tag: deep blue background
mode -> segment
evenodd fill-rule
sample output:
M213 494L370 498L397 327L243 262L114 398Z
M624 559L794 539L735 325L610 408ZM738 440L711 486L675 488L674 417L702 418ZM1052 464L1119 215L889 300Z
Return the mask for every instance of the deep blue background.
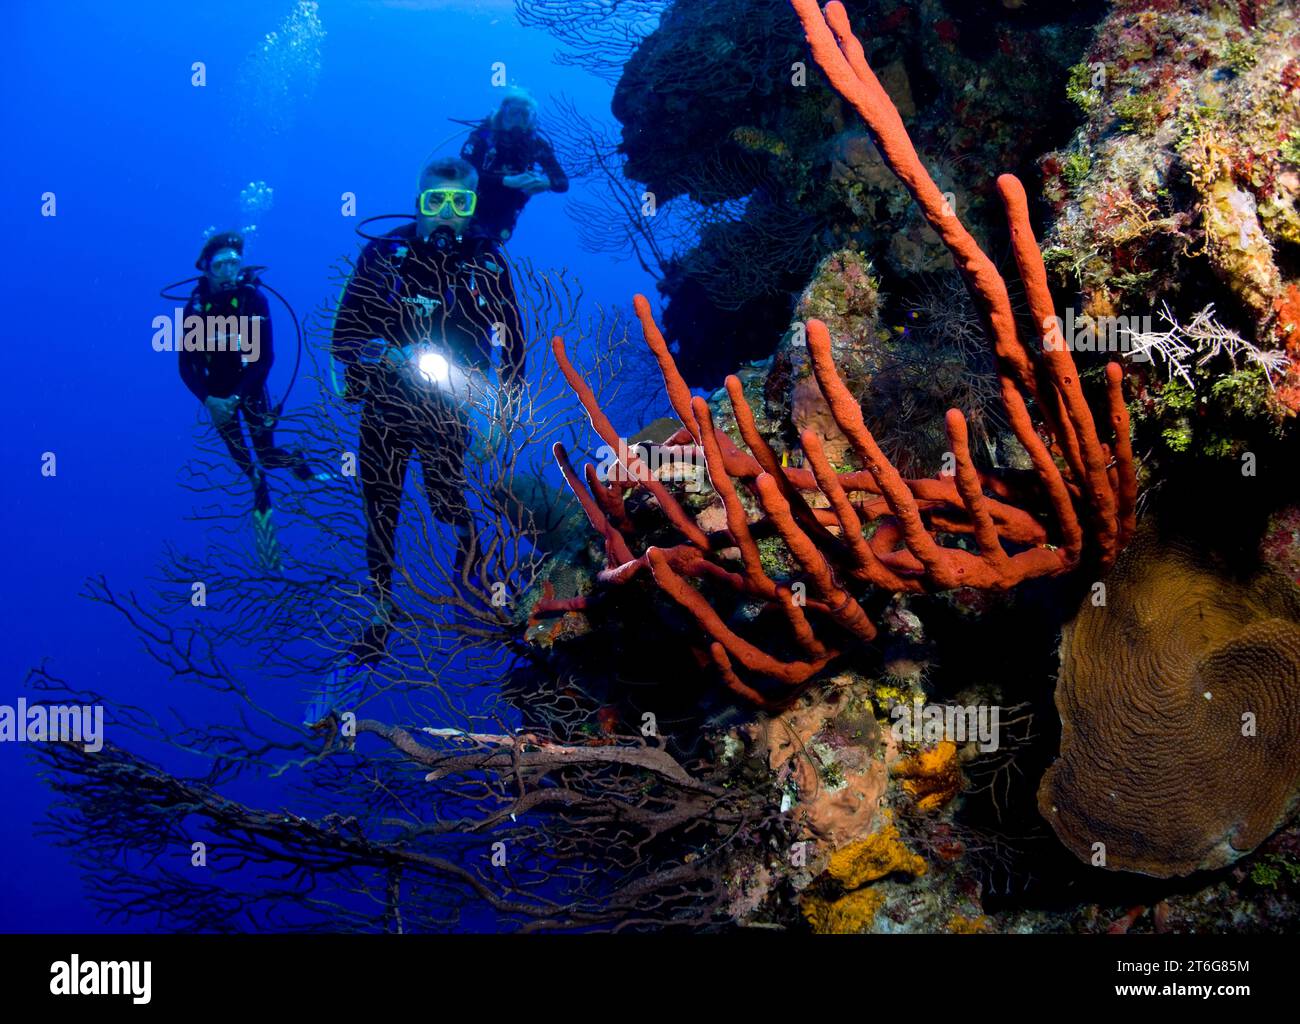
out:
M6 4L7 54L0 66L0 118L6 154L2 171L4 285L2 414L3 566L0 703L15 704L27 669L48 657L53 671L71 681L153 709L202 707L203 698L166 679L118 616L77 596L87 575L104 572L116 588L145 590L165 540L198 549L201 527L184 521L194 502L177 484L177 471L191 454L198 406L179 380L173 358L151 350L151 319L171 307L156 296L160 285L189 275L206 226L238 227L236 195L249 180L264 179L276 193L246 256L272 267L270 279L303 314L329 298L328 268L355 245L354 222L340 216L340 193L356 192L360 216L407 210L420 162L456 128L447 117L478 118L496 106L490 65L504 60L510 82L531 88L540 100L566 92L585 113L607 117L611 87L579 70L555 66L553 39L517 25L510 0L480 2L323 0L319 13L326 31L318 84L311 98L295 103L293 128L274 137L259 126L237 135L235 114L259 108L239 74L249 55L292 9L290 2L148 3L55 2ZM64 854L31 837L31 826L50 801L22 747L0 743L0 931L60 931L101 929L84 900L83 882ZM533 198L510 252L577 273L590 301L622 305L652 285L634 265L579 250L561 196ZM292 355L289 325L274 307L280 350L271 390L283 389ZM58 476L41 477L41 452L57 453ZM57 194L57 217L41 217L41 195ZM191 63L207 65L207 86L191 86Z

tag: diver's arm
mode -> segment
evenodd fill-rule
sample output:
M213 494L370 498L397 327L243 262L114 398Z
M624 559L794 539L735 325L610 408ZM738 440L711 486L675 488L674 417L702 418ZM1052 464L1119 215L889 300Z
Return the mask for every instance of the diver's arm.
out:
M331 355L334 362L343 368L345 386L344 397L350 401L360 400L367 392L369 376L367 365L360 358L373 338L383 336L382 319L373 308L373 298L381 289L379 259L376 254L376 243L371 242L364 249L346 283L335 314L331 335Z
M354 402L360 400L368 391L365 367L359 358L364 346L362 325L366 322L364 303L358 295L358 281L361 272L359 265L346 284L334 319L331 341L331 354L333 361L343 369L343 387L342 396L348 401Z
M356 275L355 270L345 285L335 312L331 333L331 356L335 363L346 366L356 361L358 357L358 344L356 326L360 312L360 304L354 284Z
M370 298L381 291L378 263L375 253L375 243L371 242L363 251L346 283L335 314L331 336L331 355L336 363L346 366L357 363L372 338L383 335Z
M567 192L569 188L569 179L559 162L549 141L539 137L538 144L537 159L550 182L550 190L557 193Z
M179 354L178 362L181 377L186 386L200 402L205 402L208 395L204 370L200 362L200 353L184 351Z
M181 350L178 355L178 363L181 379L194 396L202 403L208 396L205 367L200 352ZM198 300L192 296L185 308L184 315L185 319L198 314Z

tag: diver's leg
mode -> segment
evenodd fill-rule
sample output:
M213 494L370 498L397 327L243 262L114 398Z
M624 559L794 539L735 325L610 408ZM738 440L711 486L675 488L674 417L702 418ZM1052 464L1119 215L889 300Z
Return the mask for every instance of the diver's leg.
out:
M271 410L268 393L264 386L260 391L245 398L242 405L247 421L253 447L261 466L267 469L276 468L290 468L299 479L308 479L317 475L300 450L289 450L276 446L274 437L275 417Z
M485 587L486 581L474 578L478 549L478 538L468 498L469 483L464 470L464 462L469 440L468 428L458 412L443 411L430 424L430 428L423 433L418 444L423 488L430 517L453 527L456 542L453 563L453 578L461 587Z
M219 422L213 421L217 431L239 469L250 481L254 488L254 503L255 511L264 515L271 508L269 491L264 471L253 458L243 434L240 411L236 409L229 417Z
M246 419L253 448L260 463L266 468L278 468L288 464L288 453L275 447L274 438L274 422L271 416L266 392L263 387L259 392L246 396L241 403L241 409Z
M403 484L411 447L403 433L386 423L381 412L368 404L362 414L359 450L362 491L365 508L367 569L375 606L371 623L353 649L354 656L362 663L376 661L383 656L393 610L392 583L395 559L395 542L400 513Z
M250 479L255 479L257 470L242 431L239 414L236 412L220 422L214 418L214 426L219 436L226 446L232 458L241 472Z
M368 571L371 583L380 598L390 595L395 557L395 538L399 520L403 485L410 452L409 444L399 431L385 423L383 417L371 406L362 415L359 455L363 499L365 504L367 532L366 550Z
M218 432L240 470L249 478L254 490L253 523L258 561L266 570L279 572L281 565L281 553L272 519L272 503L265 470L251 455L245 442L241 425L241 414L249 416L249 430L256 448L256 413L249 414L240 403L231 415L216 424Z

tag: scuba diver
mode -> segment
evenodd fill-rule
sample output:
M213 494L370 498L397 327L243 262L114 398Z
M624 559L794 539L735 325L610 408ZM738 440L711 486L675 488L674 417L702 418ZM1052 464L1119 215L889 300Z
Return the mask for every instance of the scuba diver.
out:
M551 143L538 133L537 103L525 89L510 88L496 112L474 127L461 152L461 157L476 169L479 175L476 232L504 242L511 237L523 208L532 195L543 191L566 192L569 186L568 177L558 162Z
M299 451L288 451L275 445L274 429L277 413L271 409L266 386L274 357L269 304L254 268L243 268L244 238L237 232L226 232L206 239L195 265L202 272L184 310L184 317L202 317L208 326L204 346L179 352L179 370L185 385L206 408L217 431L240 470L254 487L254 521L260 555L271 568L279 566L278 550L270 520L272 510L266 470L287 467L301 480L320 479L333 475L318 473ZM240 331L234 336L215 333L218 325ZM248 428L252 453L241 430L241 415Z
M477 536L468 499L464 460L471 438L470 407L509 399L523 384L525 341L512 279L496 242L473 230L478 206L476 170L455 157L433 160L420 175L414 222L370 239L351 271L332 326L332 357L343 370L345 400L361 404L359 463L367 529L366 558L374 615L345 659L331 671L308 715L316 725L345 696L356 693L366 670L382 660L396 611L392 595L396 535L407 467L412 453L419 457L425 501L431 518L451 526L455 534L455 573L466 574L476 558ZM496 388L492 387L494 347L501 350Z

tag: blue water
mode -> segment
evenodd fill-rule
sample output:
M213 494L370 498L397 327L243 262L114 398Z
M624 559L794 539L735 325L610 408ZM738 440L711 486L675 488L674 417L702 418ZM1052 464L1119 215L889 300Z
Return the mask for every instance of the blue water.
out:
M509 82L530 88L547 111L546 97L564 93L586 114L607 117L611 86L579 69L555 65L552 37L517 25L510 0L476 3L323 1L318 8L325 35L316 76L285 64L250 69L249 57L292 9L291 2L151 3L54 2L9 4L0 119L8 152L3 167L4 334L3 447L3 635L0 704L15 705L27 670L46 659L54 675L160 712L169 705L201 716L213 698L168 677L117 615L79 596L85 577L102 572L116 588L146 592L166 542L198 552L204 525L186 521L194 499L178 485L178 472L193 453L197 404L180 382L173 357L153 351L151 319L171 307L156 296L161 284L189 276L205 229L239 227L239 190L253 180L274 188L274 205L260 216L246 258L272 268L267 278L303 313L330 299L329 267L355 248L354 221L340 215L341 193L356 193L359 217L409 209L415 174L432 149L458 130L448 117L478 119L496 107L491 65L504 61ZM0 931L102 930L67 854L31 836L50 799L21 744L0 744ZM525 211L509 253L578 275L591 302L621 305L653 285L634 265L581 251L560 195L542 194ZM277 362L270 383L277 396L287 381L292 352L289 325L276 308ZM57 476L41 476L44 452L56 453ZM41 216L43 193L55 193L57 216ZM193 62L206 64L207 85L191 85Z

